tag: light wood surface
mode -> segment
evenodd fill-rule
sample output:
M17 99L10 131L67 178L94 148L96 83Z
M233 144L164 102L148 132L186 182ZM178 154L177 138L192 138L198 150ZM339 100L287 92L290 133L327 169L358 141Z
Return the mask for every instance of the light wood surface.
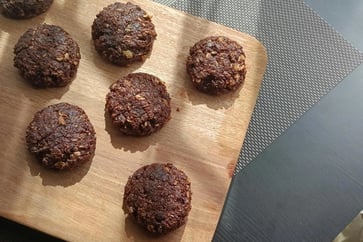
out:
M226 196L234 166L241 148L265 69L267 60L266 51L262 44L251 36L146 0L133 1L151 14L158 34L151 56L144 64L121 68L106 62L98 56L91 41L90 28L96 14L105 6L114 1L56 0L47 14L28 20L12 20L0 16L0 148L0 216L16 221L66 240L81 241L210 241L214 233ZM140 167L153 162L170 162L187 173L192 183L192 207L187 224L174 232L162 237L151 236L125 217L121 208L124 185L131 174ZM97 134L96 153L91 163L70 172L59 173L43 169L28 152L25 145L25 131L35 112L50 104L66 101L78 105L85 110L94 126ZM172 118L162 130L148 137L138 138L121 136L112 126L104 111L105 98L110 84L123 75L137 71L151 73L165 81L172 98ZM26 29L44 22L61 26L79 43L82 57L76 78L68 87L57 89L35 89L23 80L13 65L13 47L20 36ZM185 63L189 47L200 39L210 35L225 35L244 45L247 58L247 76L244 84L237 92L219 97L213 97L197 92L190 83L185 70Z

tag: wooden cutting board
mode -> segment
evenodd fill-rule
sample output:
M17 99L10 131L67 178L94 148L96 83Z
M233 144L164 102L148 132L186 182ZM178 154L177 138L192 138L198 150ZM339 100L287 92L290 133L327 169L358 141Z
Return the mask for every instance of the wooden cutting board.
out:
M146 0L133 1L151 14L158 33L151 56L144 64L121 68L106 62L95 52L91 38L90 29L95 15L105 6L114 2L92 0L82 1L56 0L47 13L29 20L12 20L0 16L0 120L0 216L16 221L66 240L81 241L210 241L214 233L226 196L234 166L239 154L263 77L267 60L265 48L259 41L248 35ZM192 207L187 224L174 232L162 237L151 236L125 217L121 208L124 186L128 178L137 168L153 162L170 162L187 173L192 183ZM25 131L35 112L47 106L59 102L68 102L78 105L84 109L95 127L97 135L96 153L92 162L71 172L59 173L42 168L28 152L25 145ZM69 32L80 45L82 57L76 78L68 87L57 89L35 89L22 79L13 64L13 47L20 36L26 29L44 22L59 25ZM172 98L172 118L162 130L148 137L140 138L122 136L113 128L104 112L105 98L110 84L123 75L139 71L154 74L165 82ZM197 41L209 35L225 35L244 45L247 58L247 76L244 84L236 93L215 97L199 93L191 85L185 70L185 63L189 48Z

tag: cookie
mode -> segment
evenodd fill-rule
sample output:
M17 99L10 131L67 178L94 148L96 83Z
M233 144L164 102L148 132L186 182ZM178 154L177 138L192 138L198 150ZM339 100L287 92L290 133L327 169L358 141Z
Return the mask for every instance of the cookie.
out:
M1 11L4 16L11 18L18 19L24 19L33 17L45 12L49 9L53 2L53 0L0 0L0 13Z
M153 43L157 35L150 16L138 6L131 3L123 3L117 2L104 8L96 17L92 26L92 37L94 41L95 48L99 54L112 63L120 66L124 66L136 62L143 62L151 51L153 46Z
M118 80L110 86L110 91L106 97L106 110L110 115L113 123L124 135L142 136L149 135L161 129L170 118L171 111L170 104L170 98L165 85L160 79L152 75L144 73L132 73Z
M60 27L55 25L42 24L35 28L28 29L19 39L14 48L14 66L18 68L21 74L26 81L30 82L33 86L42 88L51 87L60 87L65 86L73 80L77 72L81 56L79 47L76 41L64 30Z
M60 170L70 169L82 164L90 161L94 155L96 144L96 138L94 129L84 110L77 106L66 103L58 103L47 107L36 113L33 119L27 128L26 133L26 142L28 149L39 161L42 165L48 168Z
M236 42L224 36L212 36L201 40L191 47L189 53L186 66L187 70L193 84L199 91L213 95L217 95L230 92L236 90L244 81L246 75L245 54L243 50L243 47Z
M156 234L164 234L174 230L185 224L189 213L191 209L191 184L186 174L169 163L166 164L156 163L145 166L137 170L128 180L124 190L123 207L124 212L135 220L139 224L147 230Z

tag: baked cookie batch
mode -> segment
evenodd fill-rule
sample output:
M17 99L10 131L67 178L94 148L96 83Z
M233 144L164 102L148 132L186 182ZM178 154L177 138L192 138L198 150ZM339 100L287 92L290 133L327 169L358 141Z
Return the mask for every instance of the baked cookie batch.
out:
M151 233L164 234L176 229L185 224L191 207L191 184L186 174L170 163L153 163L140 168L130 176L124 189L123 208L124 212ZM83 108L67 103L58 103L44 108L35 114L26 131L26 142L28 149L42 165L50 169L63 170L71 169L89 161L93 158L96 146L96 133ZM29 29L20 37L14 48L14 65L26 81L38 88L53 88L66 86L75 78L81 58L79 44L62 28L55 25L42 24L37 27ZM120 78L112 84L106 98L105 109L111 119L113 124L123 135L140 136L147 136L161 129L170 118L171 110L170 103L171 99L164 82L157 77L147 73L131 73ZM92 25L91 30L94 47L101 57L112 64L124 67L137 62L142 63L150 54L157 35L150 16L136 4L117 2L106 7L97 14ZM199 91L211 95L219 95L238 90L246 76L245 54L241 45L225 36L210 36L197 42L190 49L186 64L186 70L194 87ZM18 19L31 18L47 11L54 0L0 0L0 10L6 17Z

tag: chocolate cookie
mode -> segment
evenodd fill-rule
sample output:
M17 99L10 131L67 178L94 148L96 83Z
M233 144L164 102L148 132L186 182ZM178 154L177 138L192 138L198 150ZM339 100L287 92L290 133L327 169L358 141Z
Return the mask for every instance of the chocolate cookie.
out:
M226 37L220 36L212 36L201 40L192 47L190 49L190 54L188 57L186 66L188 74L190 75L193 85L199 90L208 94L217 95L236 90L244 81L246 74L245 58L246 58L243 47L236 42Z
M53 2L53 0L0 0L0 11L4 15L10 18L19 19L31 18L47 11Z
M139 224L150 232L158 234L164 234L176 229L186 223L187 217L191 208L191 184L185 173L169 163L165 164L154 163L143 167L137 170L128 180L124 190L123 207L124 212L133 218Z
M120 66L125 66L131 63L138 62L143 62L151 51L156 35L155 28L148 14L138 6L131 3L123 3L117 2L104 8L96 17L92 26L92 39L93 37L95 47L99 54L113 63Z
M118 80L110 86L110 91L107 95L106 100L106 109L111 117L113 124L117 126L122 133L127 135L142 136L148 135L159 130L170 118L171 109L170 106L170 97L163 82L158 78L152 75L144 73L132 73Z
M81 56L79 47L76 41L73 40L69 34L60 27L53 25L43 24L38 27L27 30L19 39L14 49L14 66L17 67L24 78L26 80L36 87L60 87L65 86L72 81L76 74Z
M66 103L58 103L47 107L35 114L33 119L29 125L26 132L26 143L30 152L35 155L41 164L48 168L62 170L72 168L91 160L95 152L96 140L94 129L83 109L77 106Z

